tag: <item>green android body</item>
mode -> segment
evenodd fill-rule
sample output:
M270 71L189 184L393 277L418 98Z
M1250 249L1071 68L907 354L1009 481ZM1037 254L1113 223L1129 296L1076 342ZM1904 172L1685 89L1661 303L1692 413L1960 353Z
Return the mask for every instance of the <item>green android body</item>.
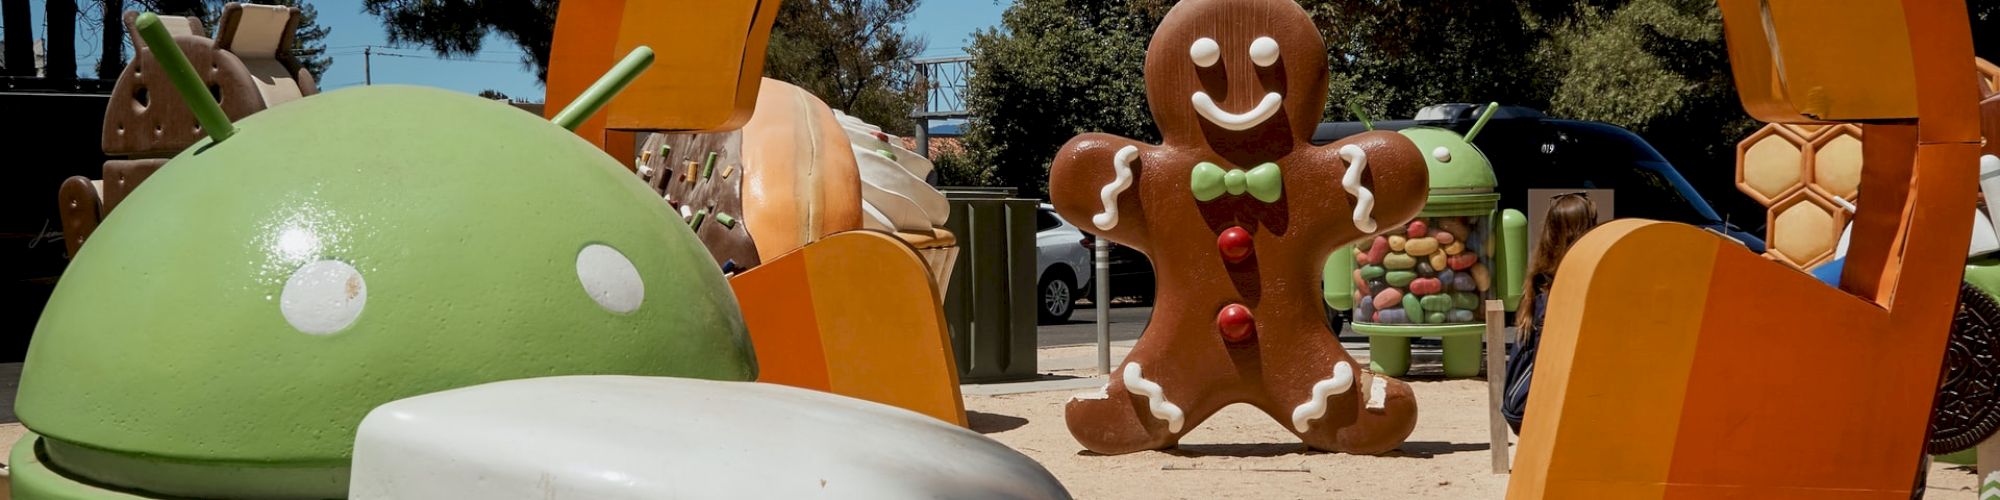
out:
M1371 371L1401 377L1408 371L1410 338L1435 337L1442 338L1445 375L1458 377L1478 375L1485 316L1480 300L1502 299L1508 312L1515 309L1520 298L1526 257L1526 218L1516 210L1496 210L1500 197L1491 163L1471 142L1498 105L1490 107L1465 137L1449 129L1419 126L1397 131L1412 140L1424 154L1430 175L1430 196L1415 222L1384 237L1398 242L1390 253L1369 250L1375 239L1365 239L1357 245L1344 245L1329 258L1323 276L1323 291L1329 307L1356 312L1352 328L1370 338ZM1448 257L1441 248L1445 222L1457 226L1452 235L1461 246ZM1378 299L1384 287L1395 292L1377 308L1362 291L1372 291ZM1427 240L1406 253L1402 241ZM1398 278L1384 282L1369 277L1385 272ZM1457 274L1465 287L1454 289L1450 276ZM1381 317L1363 317L1377 309L1386 309ZM1410 282L1434 279L1428 288Z
M378 86L338 91L276 107L238 122L234 135L219 143L203 142L179 155L107 220L66 272L34 334L17 399L18 416L34 432L14 449L14 489L19 498L129 498L129 493L192 497L343 497L355 427L371 408L396 399L491 381L565 374L620 374L751 380L757 367L730 287L687 227L619 163L564 129L515 108L466 95L418 87ZM308 268L347 280L315 290Z

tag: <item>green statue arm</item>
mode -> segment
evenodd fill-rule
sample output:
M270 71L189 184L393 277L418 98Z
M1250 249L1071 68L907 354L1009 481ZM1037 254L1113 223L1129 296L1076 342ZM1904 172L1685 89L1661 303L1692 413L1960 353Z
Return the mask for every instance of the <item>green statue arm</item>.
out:
M1323 269L1323 298L1330 307L1337 310L1352 310L1354 306L1354 288L1353 277L1355 249L1352 244L1344 244L1329 256Z
M1502 268L1495 273L1499 278L1496 284L1501 287L1500 295L1508 312L1516 311L1523 294L1526 275L1527 255L1528 222L1524 214L1514 209L1506 209L1501 212L1500 228L1502 248L1501 257Z

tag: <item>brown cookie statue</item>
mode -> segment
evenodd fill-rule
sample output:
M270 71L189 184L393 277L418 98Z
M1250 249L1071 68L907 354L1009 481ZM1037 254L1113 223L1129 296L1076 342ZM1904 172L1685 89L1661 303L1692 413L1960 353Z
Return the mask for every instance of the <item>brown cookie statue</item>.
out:
M1337 246L1393 228L1417 215L1427 194L1427 171L1416 145L1395 132L1368 132L1319 148L1310 143L1328 91L1325 45L1304 11L1290 0L1202 0L1182 2L1168 13L1150 45L1145 68L1149 105L1165 141L1157 146L1105 134L1078 135L1058 153L1051 171L1051 198L1061 215L1085 230L1146 253L1158 271L1155 310L1143 336L1101 393L1081 395L1067 404L1066 418L1073 436L1092 452L1114 454L1169 447L1223 406L1244 402L1261 409L1315 449L1375 455L1398 447L1414 428L1418 409L1407 383L1365 371L1341 346L1324 322L1319 277L1326 258Z

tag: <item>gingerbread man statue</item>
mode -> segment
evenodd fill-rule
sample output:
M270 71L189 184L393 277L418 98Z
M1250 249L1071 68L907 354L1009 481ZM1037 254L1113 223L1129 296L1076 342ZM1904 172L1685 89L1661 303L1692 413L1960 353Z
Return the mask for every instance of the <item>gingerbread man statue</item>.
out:
M1364 454L1382 453L1398 447L1414 428L1418 408L1408 384L1369 372L1349 355L1323 321L1320 268L1335 247L1386 231L1416 216L1427 195L1427 168L1415 144L1394 132L1367 132L1324 147L1310 144L1328 91L1326 48L1306 13L1291 0L1202 0L1181 2L1167 14L1149 46L1145 69L1149 106L1164 139L1158 146L1101 133L1076 136L1057 155L1051 171L1051 199L1061 215L1092 233L1145 252L1157 270L1156 304L1145 333L1101 393L1081 395L1067 404L1066 419L1073 436L1093 453L1116 454L1169 447L1223 406L1246 402L1268 414L1314 449Z

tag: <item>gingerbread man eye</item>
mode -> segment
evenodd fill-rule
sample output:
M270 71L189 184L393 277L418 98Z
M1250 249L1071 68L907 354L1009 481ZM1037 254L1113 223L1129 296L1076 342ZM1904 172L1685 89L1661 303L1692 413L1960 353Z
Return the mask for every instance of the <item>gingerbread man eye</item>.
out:
M1260 37L1252 42L1249 52L1253 62L1260 67L1270 67L1278 61L1280 53L1279 44L1273 39L1269 37Z
M1215 65L1219 60L1221 54L1219 44L1211 38L1203 37L1194 42L1190 48L1190 57L1197 66L1205 68Z

